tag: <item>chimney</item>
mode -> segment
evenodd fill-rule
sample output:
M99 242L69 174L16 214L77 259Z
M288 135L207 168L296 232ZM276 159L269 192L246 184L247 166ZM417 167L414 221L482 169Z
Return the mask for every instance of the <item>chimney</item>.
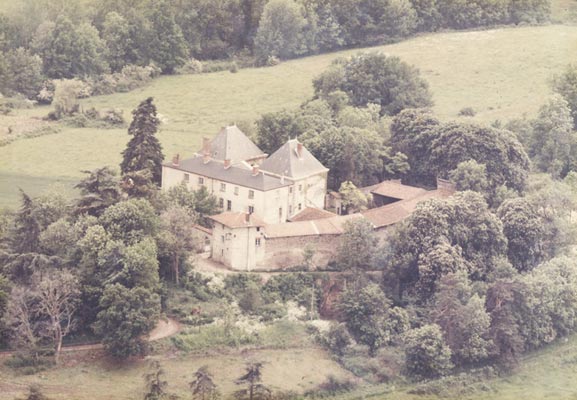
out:
M179 166L179 158L180 158L179 154L177 154L173 157L172 162L173 166Z
M230 168L231 164L231 160L229 159L225 159L224 162L224 168L226 169Z
M257 176L259 173L259 166L257 165L253 165L252 170L252 174L253 176Z
M209 137L205 136L203 138L203 155L209 155L210 157L211 151L211 141Z
M299 159L302 159L303 144L299 142L297 144L297 154Z

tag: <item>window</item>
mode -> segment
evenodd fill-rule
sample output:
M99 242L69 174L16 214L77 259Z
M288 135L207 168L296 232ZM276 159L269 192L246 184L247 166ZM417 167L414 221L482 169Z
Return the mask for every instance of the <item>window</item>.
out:
M289 215L293 214L292 213L292 205L289 205Z
M257 229L257 232L260 232L260 227L257 227L256 231Z
M279 208L279 218L282 218L283 212L282 208L283 207Z
M198 177L198 183L199 185L203 185L204 183L204 178L202 177Z
M190 178L189 174L185 173L184 172L183 181L185 182L189 182L189 178Z
M221 198L219 200L219 207L222 208L224 207L224 200L225 199Z
M254 199L254 190L249 190L248 194L248 198L250 199Z
M221 183L220 186L220 190L221 192L225 192L226 190L226 185L225 183Z
M255 213L254 212L254 206L248 206L248 210L249 214Z
M260 238L256 238L255 241L255 245L256 247L260 247L261 245L261 240Z
M225 240L225 236L223 235L221 235L221 240L224 244Z
M234 195L238 195L239 193L239 187L234 187Z
M229 200L227 200L227 211L231 211L232 207L232 202Z
M289 187L289 194L292 194L293 192L293 187L291 187L293 186Z
M302 184L298 186L299 192L302 192Z
M299 203L298 206L298 210L301 210L302 208L301 203Z

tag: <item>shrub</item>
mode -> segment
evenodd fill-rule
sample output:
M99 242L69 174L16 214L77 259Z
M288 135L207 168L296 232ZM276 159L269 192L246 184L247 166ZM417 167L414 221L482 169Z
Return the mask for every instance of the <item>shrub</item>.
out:
M460 116L465 116L472 117L476 115L476 111L471 107L465 107L461 109L458 114Z
M450 348L445 344L441 330L439 326L435 324L431 324L407 332L405 339L406 345L405 349L406 361L406 368L408 373L417 378L434 378L445 375L452 368Z
M337 324L332 324L327 334L325 339L327 347L335 354L338 356L343 356L344 353L349 345L353 342L352 338L344 324L339 323Z
M230 72L233 73L237 73L239 68L238 67L237 63L233 61L229 69Z
M261 306L256 310L256 314L260 316L263 321L268 322L285 317L287 314L287 308L283 304L277 303L270 303Z
M203 72L203 63L195 58L191 58L181 67L177 69L177 73L180 74L199 74Z

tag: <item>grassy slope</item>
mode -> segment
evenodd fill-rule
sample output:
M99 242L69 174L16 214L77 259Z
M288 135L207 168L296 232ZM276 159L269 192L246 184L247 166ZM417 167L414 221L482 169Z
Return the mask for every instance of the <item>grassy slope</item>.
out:
M473 107L477 112L474 120L488 122L498 119L504 120L535 112L550 94L548 83L550 77L576 58L577 27L552 25L541 27L508 28L474 32L458 32L427 35L396 44L374 48L400 57L419 68L431 86L436 104L435 111L444 119L456 118L458 111L465 106ZM144 97L154 96L159 112L167 119L160 136L167 159L177 152L186 156L198 148L203 135L214 135L222 125L241 120L253 120L263 113L297 106L312 95L311 79L324 70L334 58L358 52L352 50L289 61L272 68L246 69L234 74L227 72L199 75L161 77L148 87L128 93L91 98L85 101L85 106L122 108L129 120L131 111ZM14 205L17 198L17 185L35 194L57 179L66 182L79 178L81 170L107 165L118 165L121 151L128 140L125 130L65 129L61 134L23 140L0 148L0 205ZM40 108L32 113L39 115L47 113L49 108Z
M243 373L245 361L251 360L263 362L263 382L275 390L292 390L302 392L324 382L329 373L339 377L350 376L347 372L342 370L325 352L314 348L252 351L228 355L172 357L164 358L161 362L165 371L170 391L180 395L184 398L191 398L187 392L187 385L192 379L192 374L203 365L207 365L214 376L215 382L223 393L229 394L239 389L233 382ZM103 361L90 361L86 360L32 376L15 376L7 367L0 367L0 398L12 399L23 394L30 383L36 383L42 386L43 392L53 400L118 400L143 398L142 393L144 386L143 376L147 370L147 362L141 361L122 366L111 365Z

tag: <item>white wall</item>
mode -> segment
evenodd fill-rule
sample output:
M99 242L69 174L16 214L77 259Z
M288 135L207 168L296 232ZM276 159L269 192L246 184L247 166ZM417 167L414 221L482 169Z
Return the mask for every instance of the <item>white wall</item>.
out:
M237 270L248 271L253 269L264 259L265 253L265 241L263 228L251 227L234 229L227 227L215 221L212 238L212 258L217 261L233 269ZM260 239L260 246L257 246L256 239Z

